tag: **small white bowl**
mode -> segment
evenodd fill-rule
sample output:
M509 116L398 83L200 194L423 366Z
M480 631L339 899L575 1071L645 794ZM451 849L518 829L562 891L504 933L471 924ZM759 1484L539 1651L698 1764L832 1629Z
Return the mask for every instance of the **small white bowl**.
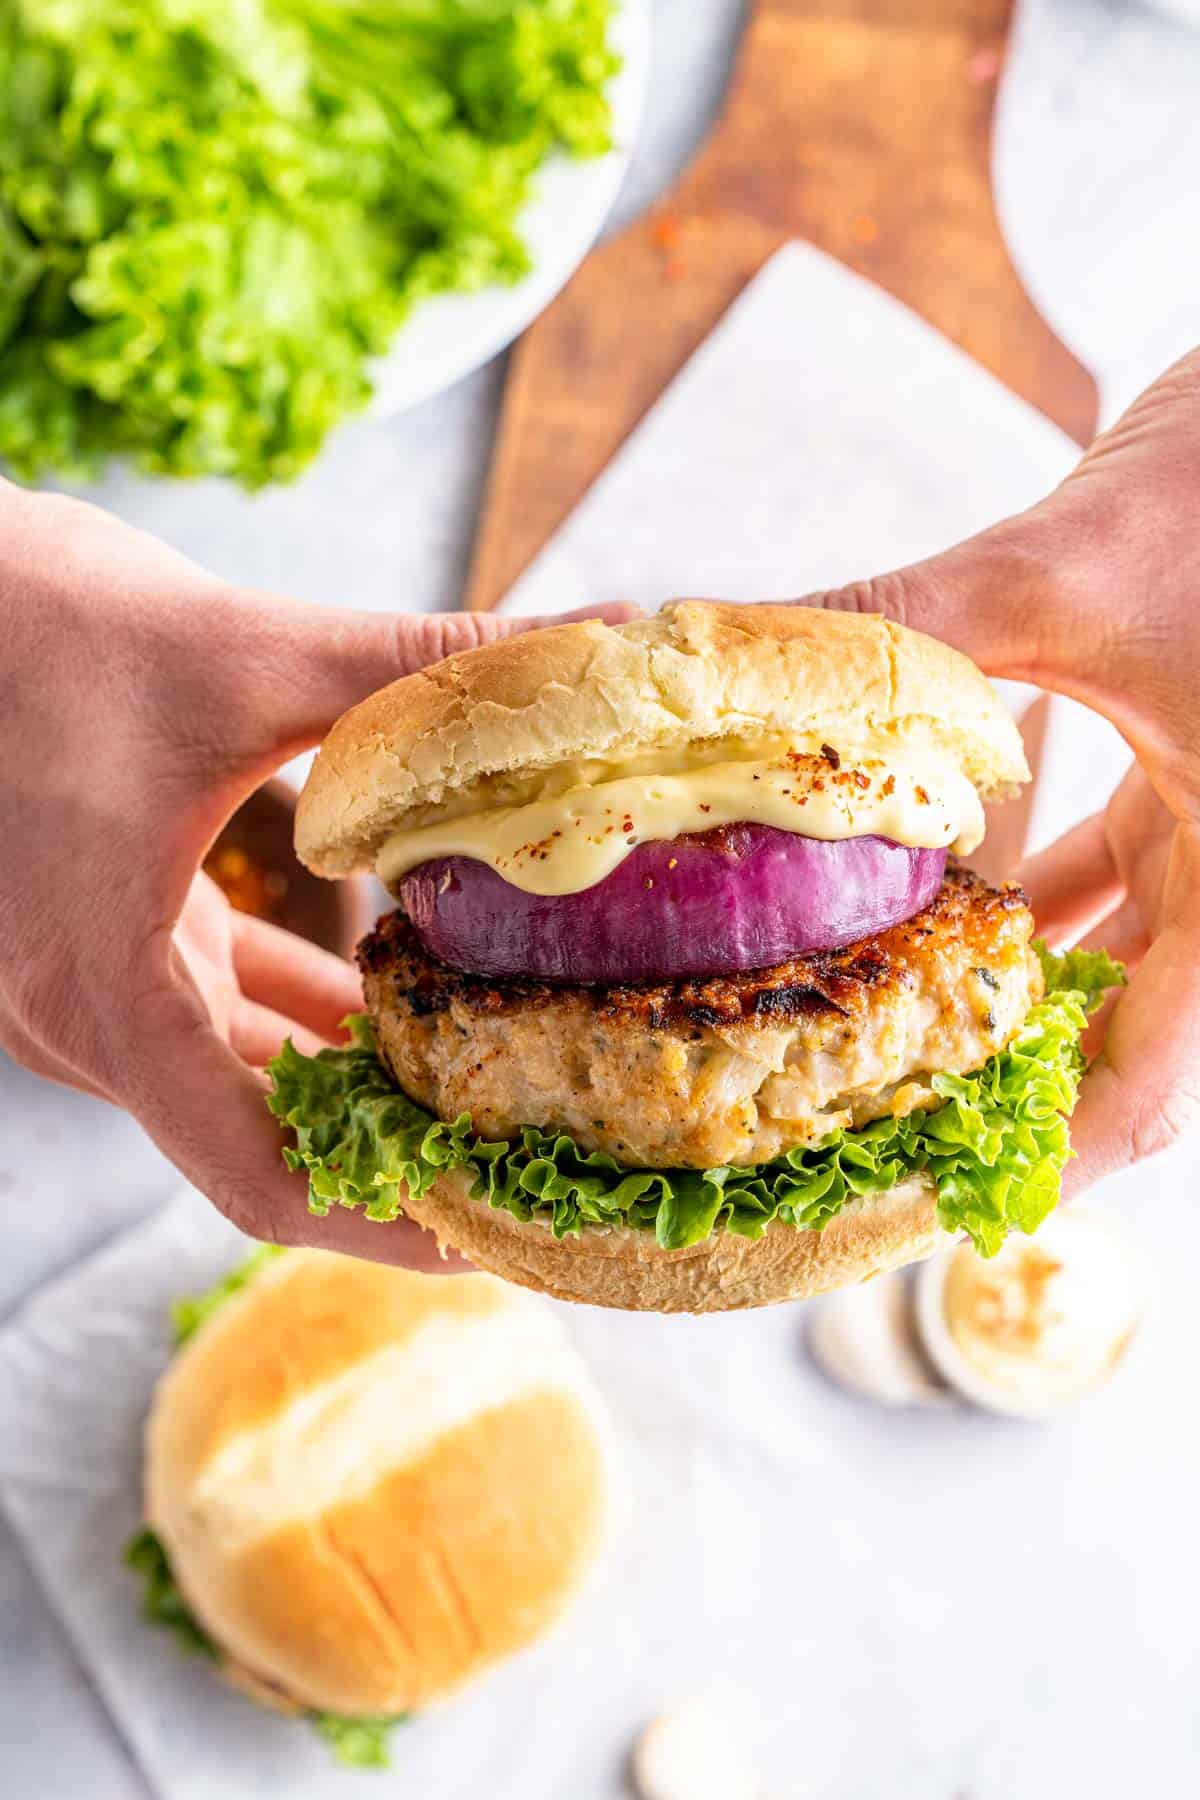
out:
M830 1293L816 1304L808 1319L805 1340L809 1355L825 1376L849 1392L889 1408L958 1406L958 1396L944 1384L924 1350L913 1315L914 1270L903 1269Z
M916 1277L916 1320L923 1346L937 1370L957 1392L977 1406L1012 1417L1034 1420L1055 1416L1106 1382L1121 1362L1144 1311L1146 1280L1142 1258L1130 1241L1106 1221L1075 1207L1053 1214L1031 1239L1014 1233L996 1258L984 1261L966 1242L925 1264ZM957 1288L960 1318L951 1318Z

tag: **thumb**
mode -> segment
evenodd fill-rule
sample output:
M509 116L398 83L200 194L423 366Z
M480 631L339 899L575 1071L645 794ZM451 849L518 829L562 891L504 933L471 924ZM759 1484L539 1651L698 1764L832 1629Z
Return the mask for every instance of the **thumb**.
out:
M382 686L443 659L537 627L592 617L613 625L633 617L637 610L622 603L592 608L556 617L503 617L490 613L387 614L338 610L256 594L252 599L250 624L255 671L256 718L252 736L252 756L278 761L319 741L342 714Z
M1077 613L1054 553L1054 522L1048 510L1040 506L934 556L871 579L805 596L798 605L875 615L942 640L967 654L988 674L1033 682L1065 692L1072 691L1070 648L1079 662L1080 648Z

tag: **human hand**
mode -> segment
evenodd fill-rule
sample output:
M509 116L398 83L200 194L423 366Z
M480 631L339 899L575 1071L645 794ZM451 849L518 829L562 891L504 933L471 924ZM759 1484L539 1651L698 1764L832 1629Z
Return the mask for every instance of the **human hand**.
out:
M1200 351L1175 366L1093 445L1068 480L1042 503L938 557L871 581L806 598L804 604L881 614L959 646L990 674L1015 678L1076 698L1110 720L1134 750L1136 762L1106 808L1015 872L1030 893L1039 928L1054 946L1080 937L1088 947L1103 945L1130 965L1132 984L1102 1015L1090 1047L1100 1052L1083 1085L1071 1132L1078 1156L1064 1185L1070 1192L1169 1145L1200 1113L1200 734L1195 721L1200 684L1200 537L1194 512L1200 487Z
M320 739L339 713L382 684L432 661L532 624L475 615L388 616L327 610L232 587L96 509L67 498L33 495L0 482L0 609L5 625L0 694L0 809L6 844L0 863L0 1045L31 1070L125 1106L183 1172L246 1232L286 1243L309 1243L422 1267L441 1266L431 1237L407 1223L381 1234L358 1213L308 1214L305 1179L284 1169L278 1124L266 1111L261 1067L289 1032L307 1052L337 1038L340 1018L362 1006L359 979L351 965L261 920L234 912L199 864L234 808L283 760Z

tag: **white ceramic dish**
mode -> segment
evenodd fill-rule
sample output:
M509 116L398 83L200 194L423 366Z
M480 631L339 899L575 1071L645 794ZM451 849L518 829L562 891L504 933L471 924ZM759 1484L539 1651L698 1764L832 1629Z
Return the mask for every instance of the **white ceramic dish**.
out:
M836 1291L824 1297L809 1315L805 1341L812 1359L828 1378L851 1393L888 1407L921 1406L946 1407L958 1404L958 1394L944 1383L924 1349L914 1318L914 1269L904 1269Z
M1135 1244L1106 1219L1071 1206L1045 1220L1032 1242L1067 1272L1052 1304L1057 1319L1047 1321L1051 1337L1057 1332L1057 1347L1048 1345L1018 1371L999 1357L989 1373L964 1351L947 1319L946 1288L953 1257L972 1253L963 1244L924 1263L915 1276L915 1317L921 1343L938 1373L959 1395L981 1408L1015 1418L1043 1421L1070 1408L1109 1379L1124 1358L1145 1308L1146 1271ZM1009 1240L1018 1251L1029 1241Z
M578 160L561 153L551 158L537 174L535 190L519 221L533 264L530 274L516 286L497 285L474 293L441 295L420 305L399 331L392 351L374 367L376 391L369 410L373 417L388 417L411 407L458 380L509 344L544 308L563 285L591 246L612 206L628 166L644 100L649 56L648 0L620 0L612 25L612 41L623 62L611 85L614 149L603 158Z

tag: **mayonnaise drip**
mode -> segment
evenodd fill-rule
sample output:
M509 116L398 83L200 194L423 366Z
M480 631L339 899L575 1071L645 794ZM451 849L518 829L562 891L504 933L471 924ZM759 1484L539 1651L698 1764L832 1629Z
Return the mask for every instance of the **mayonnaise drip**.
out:
M514 886L542 896L579 892L607 877L636 845L743 822L768 825L827 842L874 834L914 848L951 848L966 855L983 836L983 810L975 788L948 755L934 748L853 755L825 747L783 745L767 756L711 761L711 749L689 769L676 754L659 773L640 764L636 774L621 775L619 765L600 765L563 785L562 771L547 777L544 789L524 804L493 807L397 832L383 845L376 867L381 880L394 887L409 870L435 858L457 854L484 862Z

